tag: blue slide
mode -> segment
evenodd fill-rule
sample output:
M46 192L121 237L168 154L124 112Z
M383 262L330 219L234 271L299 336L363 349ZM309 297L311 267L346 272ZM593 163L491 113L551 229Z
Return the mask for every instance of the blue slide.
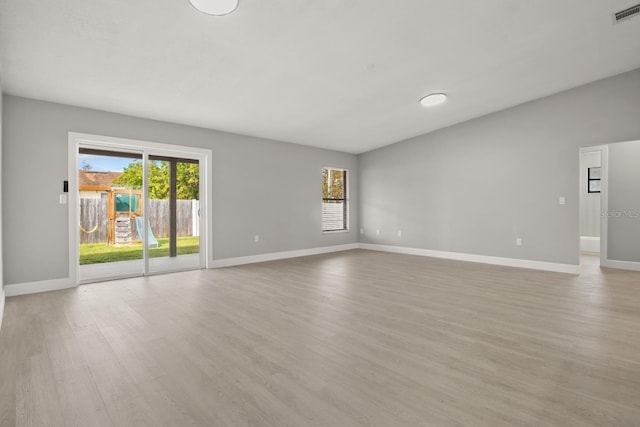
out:
M143 222L144 222L142 217L135 217L138 235L140 240L144 242L144 236L143 232L144 226ZM154 236L149 223L148 230L149 234L148 243L148 248L158 248L159 245L158 242Z

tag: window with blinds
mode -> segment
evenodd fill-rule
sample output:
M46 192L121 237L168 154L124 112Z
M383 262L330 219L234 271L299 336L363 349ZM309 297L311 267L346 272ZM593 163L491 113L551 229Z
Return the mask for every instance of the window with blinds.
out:
M322 232L347 230L348 221L347 216L347 171L342 169L324 168L322 172L322 189L323 193L322 206Z

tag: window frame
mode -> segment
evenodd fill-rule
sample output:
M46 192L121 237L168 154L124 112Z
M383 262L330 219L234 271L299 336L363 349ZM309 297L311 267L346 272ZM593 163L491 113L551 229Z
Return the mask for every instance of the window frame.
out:
M339 171L343 173L343 193L341 198L325 198L324 195L323 188L321 185L321 203L323 204L328 201L341 201L343 204L343 228L331 229L325 229L325 225L322 216L321 219L321 225L322 233L334 233L349 232L349 193L348 189L349 179L348 177L349 173L348 169L335 167L323 167L321 171L323 175L325 170L330 171Z

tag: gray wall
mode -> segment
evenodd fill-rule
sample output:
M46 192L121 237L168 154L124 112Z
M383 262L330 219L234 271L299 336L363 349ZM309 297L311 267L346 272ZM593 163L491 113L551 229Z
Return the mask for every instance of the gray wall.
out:
M2 145L3 125L3 104L2 83L2 79L0 75L0 325L1 327L5 301L3 271L2 228L2 200L3 196L2 187L2 155L3 149Z
M601 167L602 163L602 151L599 149L595 151L585 151L581 153L579 177L580 181L580 236L596 237L600 236L601 193L588 193L588 169L594 167Z
M609 260L640 262L640 141L612 144L609 147L608 211L609 215L607 230L608 249L607 256Z
M635 70L389 146L360 155L360 225L364 230L360 242L570 264L579 264L579 147L640 139L640 70ZM566 206L558 205L559 196L566 196ZM523 246L516 247L516 237L523 238ZM397 230L402 230L402 237L398 237ZM430 112L425 109L425 121Z
M4 253L4 283L11 284L68 277L68 206L57 204L63 180L67 179L68 135L70 131L213 149L213 252L216 259L352 243L357 242L357 194L358 182L357 159L354 155L192 127L10 96L4 96L3 206L4 248L11 248ZM321 170L324 165L350 170L351 231L347 233L323 234L321 230ZM260 243L254 243L253 235L260 234Z

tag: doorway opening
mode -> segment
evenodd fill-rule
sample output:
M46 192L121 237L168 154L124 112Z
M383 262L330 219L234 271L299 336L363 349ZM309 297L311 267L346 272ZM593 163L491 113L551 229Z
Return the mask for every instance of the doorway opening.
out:
M600 265L601 249L603 239L602 218L603 195L606 188L605 179L606 145L580 148L579 171L580 176L579 201L580 254L580 264L591 266Z

